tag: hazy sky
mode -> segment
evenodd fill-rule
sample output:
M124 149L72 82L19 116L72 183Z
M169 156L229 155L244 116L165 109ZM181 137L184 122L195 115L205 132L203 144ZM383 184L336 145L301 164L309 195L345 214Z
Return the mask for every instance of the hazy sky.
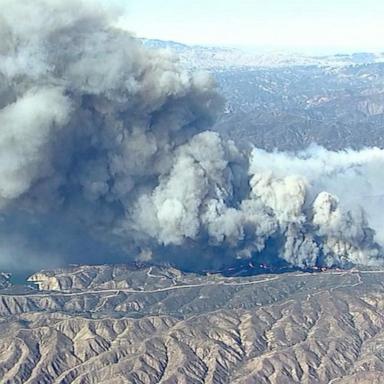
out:
M239 45L277 49L323 51L384 50L384 0L214 0L120 0L127 8L127 15L124 21L124 25L141 37L168 39L189 43Z

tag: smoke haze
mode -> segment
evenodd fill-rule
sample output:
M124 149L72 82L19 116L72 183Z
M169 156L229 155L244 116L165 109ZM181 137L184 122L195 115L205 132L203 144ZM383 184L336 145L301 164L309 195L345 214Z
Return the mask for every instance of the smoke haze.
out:
M316 146L295 154L266 152L256 148L250 153L245 153L209 129L222 109L223 101L209 75L202 73L190 73L180 67L174 57L163 52L147 50L131 35L112 26L118 11L86 1L16 1L0 0L0 184L0 268L22 268L72 262L96 263L138 259L172 261L179 265L216 266L230 263L237 259L267 255L272 263L280 259L299 267L319 265L342 266L350 263L382 264L383 224L380 213L383 182L384 151L376 148L354 151L330 152Z

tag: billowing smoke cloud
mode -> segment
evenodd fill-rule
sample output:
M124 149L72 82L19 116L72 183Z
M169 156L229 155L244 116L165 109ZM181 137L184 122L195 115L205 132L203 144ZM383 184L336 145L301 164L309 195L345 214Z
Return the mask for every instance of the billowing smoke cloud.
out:
M210 77L202 73L191 74L179 67L173 58L165 53L147 50L130 35L113 27L115 12L89 1L29 0L0 0L0 231L0 266L13 262L43 265L54 260L74 260L86 262L110 262L116 258L167 259L167 255L178 254L181 265L186 257L203 260L208 255L221 259L213 264L265 254L301 267L313 265L342 265L346 263L380 264L384 236L379 204L383 183L379 176L384 164L384 152L379 149L334 153L315 147L299 154L269 153L255 148L250 155L240 152L233 143L224 141L217 133L207 131L221 110L222 102Z
M177 150L173 167L169 174L161 178L158 186L149 194L144 194L139 198L133 220L140 225L140 230L166 244L183 244L186 240L204 238L213 246L230 247L237 257L251 257L252 253L263 252L269 239L281 242L279 257L294 265L302 267L317 265L342 265L348 263L370 264L379 262L383 233L380 219L374 228L369 226L369 218L380 218L380 206L374 203L371 208L365 203L380 196L384 182L378 179L379 167L384 166L384 151L377 149L369 149L358 152L344 152L334 153L315 147L298 154L270 153L254 148L249 161L247 189L233 177L244 171L241 157L233 146L223 142L216 133L206 132L197 135Z

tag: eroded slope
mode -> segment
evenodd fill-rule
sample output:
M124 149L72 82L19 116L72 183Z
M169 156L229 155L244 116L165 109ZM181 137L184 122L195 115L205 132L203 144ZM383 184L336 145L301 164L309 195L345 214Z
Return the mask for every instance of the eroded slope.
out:
M79 269L57 271L57 279L88 281L87 286L72 282L62 290L17 292L3 291L0 297L0 382L5 383L268 383L367 383L384 381L384 332L382 271L356 271L313 273L292 273L239 278L179 274L172 270L150 269L131 270L127 267L104 267L81 267L81 274L94 277L90 280L78 277ZM113 284L97 275L112 276L112 270L131 284ZM159 283L165 274L167 283ZM55 272L48 272L49 278L54 277Z

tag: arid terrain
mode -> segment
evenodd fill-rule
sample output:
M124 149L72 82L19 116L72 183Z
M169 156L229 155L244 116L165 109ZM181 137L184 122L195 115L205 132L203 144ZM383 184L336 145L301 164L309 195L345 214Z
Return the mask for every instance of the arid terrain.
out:
M136 1L153 20L153 39L121 22L134 0L0 0L0 384L384 384L384 53L380 47L350 47L347 53L275 53L244 46L243 38L231 49L227 40L189 46L172 40L182 38L186 22L194 23L188 41L198 32L205 35L219 34L216 23L223 23L228 36L239 32L228 23L225 1L209 12L208 2L182 2ZM259 12L271 6L260 3L254 12L244 12L244 21L255 14L251 27L276 19L283 32L270 34L283 37L291 32L281 15L280 7L301 2L282 2L268 17ZM360 9L346 1L340 19L356 8L350 31L362 34L357 22L384 14L365 4ZM169 3L183 7L184 18L173 9L165 12L167 25L175 18L174 37L162 37L163 25L154 26ZM318 29L333 41L339 37L328 30L328 19L340 21L330 7ZM302 34L312 47L308 30L323 12L316 8L306 20ZM237 16L237 6L255 1L232 2L234 19L243 26L243 19ZM198 19L211 13L210 28L205 33ZM337 28L337 34L355 40L349 31ZM151 24L142 16L137 18L139 25ZM293 7L291 20L303 12ZM377 36L375 24L368 25ZM370 10L364 19L363 7Z
M238 277L186 274L170 268L119 266L81 266L35 274L30 278L39 288L16 286L2 289L0 297L0 382L6 383L259 383L384 383L384 321L383 270L357 270L313 272L295 272Z

